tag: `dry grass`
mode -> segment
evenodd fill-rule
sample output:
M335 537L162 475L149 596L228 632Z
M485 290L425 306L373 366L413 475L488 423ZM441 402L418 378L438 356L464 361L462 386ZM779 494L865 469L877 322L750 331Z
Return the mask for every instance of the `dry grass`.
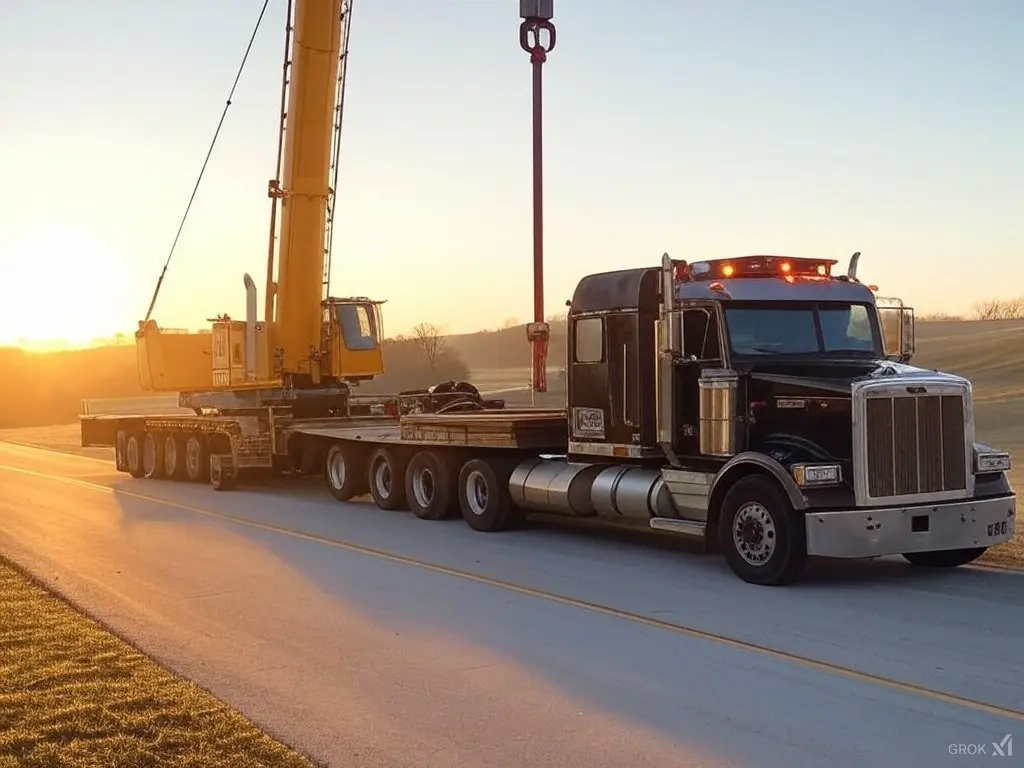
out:
M0 559L0 768L189 768L308 767L314 763L268 737L247 720L194 685L171 675L24 576L21 572Z
M1009 476L1017 491L1024 487L1024 366L1024 321L1006 321L959 321L920 323L917 328L917 353L912 364L959 374L971 380L974 390L976 433L978 441L1010 452L1016 465ZM1024 530L1018 523L1018 533L1012 541L989 550L982 559L985 564L1024 569Z

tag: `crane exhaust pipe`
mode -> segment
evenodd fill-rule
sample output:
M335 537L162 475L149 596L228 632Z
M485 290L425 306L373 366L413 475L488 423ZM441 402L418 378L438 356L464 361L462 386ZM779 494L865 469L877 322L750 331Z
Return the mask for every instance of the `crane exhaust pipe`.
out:
M245 377L247 381L254 381L256 377L257 353L257 336L256 332L258 299L256 284L247 272L244 276L244 283L246 291L246 348Z

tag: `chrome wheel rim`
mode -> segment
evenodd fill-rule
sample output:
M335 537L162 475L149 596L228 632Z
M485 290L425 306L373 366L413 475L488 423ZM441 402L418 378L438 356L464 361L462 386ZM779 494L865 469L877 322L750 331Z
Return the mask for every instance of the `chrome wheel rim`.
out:
M329 479L333 488L340 490L345 484L347 477L347 468L344 455L339 449L331 452L328 462L327 470Z
M387 498L391 495L392 481L391 471L387 461L382 459L377 462L374 471L374 484L378 494L382 498Z
M486 509L488 497L487 481L482 472L478 470L474 470L467 475L466 486L466 490L467 504L472 514L479 517L483 515Z
M770 560L776 548L777 542L777 533L774 519L762 504L755 502L748 502L737 511L732 528L734 547L742 559L750 565L760 567Z
M433 499L435 491L435 480L432 472L427 466L414 473L412 487L414 496L417 503L421 508L425 508L429 506Z

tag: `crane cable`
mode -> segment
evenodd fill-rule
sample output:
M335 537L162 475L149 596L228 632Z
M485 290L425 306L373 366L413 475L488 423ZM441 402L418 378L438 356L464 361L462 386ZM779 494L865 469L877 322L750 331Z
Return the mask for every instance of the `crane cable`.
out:
M148 322L150 318L171 259L203 177L226 117L227 111L232 103L232 99L268 6L270 0L264 0L262 8L251 35L235 77L219 121L184 213L182 217L175 237L162 269L146 314L144 322Z

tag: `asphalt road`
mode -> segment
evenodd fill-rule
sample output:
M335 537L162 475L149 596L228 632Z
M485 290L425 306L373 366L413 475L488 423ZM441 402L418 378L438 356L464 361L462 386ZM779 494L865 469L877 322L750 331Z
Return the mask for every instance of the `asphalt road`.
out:
M287 488L215 493L210 487L127 479L106 462L0 443L0 550L172 670L191 678L286 742L334 766L384 768L757 766L762 767L1024 765L1024 575L969 568L947 573L923 573L897 562L816 566L801 585L778 589L752 587L736 580L719 559L669 547L541 525L508 534L476 534L460 521L427 522L360 503L338 504L318 488L293 481ZM1017 751L992 763L995 743L1017 734Z

